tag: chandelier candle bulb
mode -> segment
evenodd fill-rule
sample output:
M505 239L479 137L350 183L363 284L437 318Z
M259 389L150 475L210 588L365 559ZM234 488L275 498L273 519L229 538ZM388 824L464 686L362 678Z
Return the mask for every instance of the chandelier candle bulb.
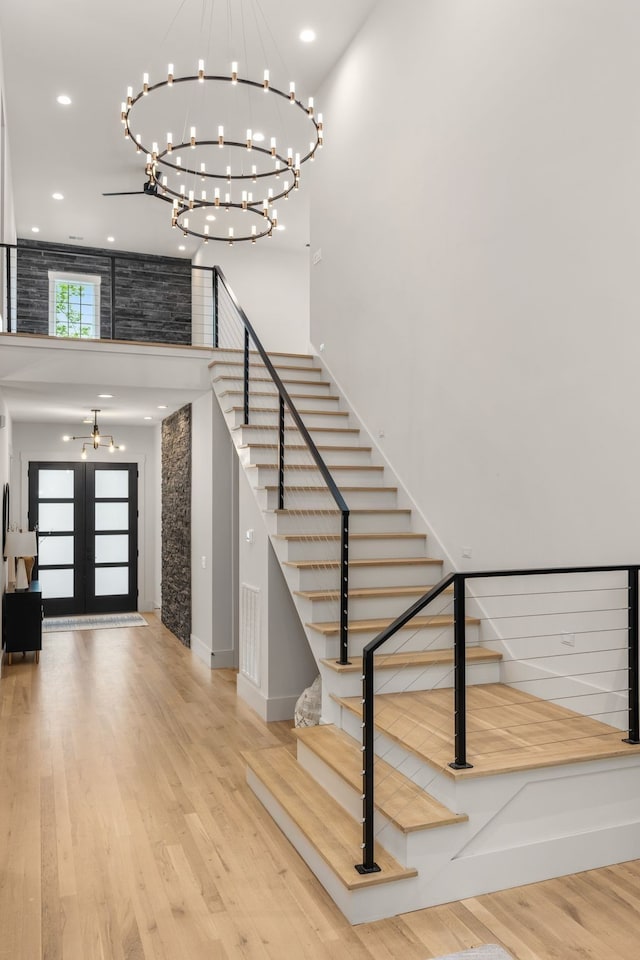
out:
M229 212L231 200L231 196L230 193L225 193L225 197L226 211Z
M202 190L201 193L201 201L202 203L206 203L207 198L207 194L206 190Z
M272 222L274 227L277 227L278 219L277 210L273 209L271 217Z
M194 192L193 190L189 190L188 196L189 202L189 208L192 209L194 208Z
M132 104L133 98L133 89L130 85L127 89L127 105L129 108Z
M247 210L247 191L242 191L242 210L245 211Z
M214 191L214 205L219 208L220 202L220 192L219 188L215 188Z
M149 74L144 72L143 77L143 94L146 95L148 94L149 84Z
M270 144L271 151L271 155L272 157L276 157L276 139L275 137L271 137Z
M314 101L313 97L309 97L308 102L308 106L307 111L310 117L314 115Z
M267 218L268 215L269 203L267 199L266 198L263 202L263 217Z
M247 129L246 138L246 144L247 150L251 150L252 148L252 131L251 129Z
M192 126L190 130L190 144L191 148L195 148L196 144L196 130L195 126Z
M223 125L219 125L218 128L218 141L219 147L223 147L224 143L224 129Z
M292 148L288 148L287 153L287 161L288 167L292 167L293 165L293 152Z
M123 102L121 104L121 122L126 125L126 113L127 109L126 104L127 103Z
M183 235L186 237L188 234L188 228L189 222L188 218L185 218L183 222Z
M153 142L152 147L152 151L151 158L153 162L157 161L158 153L158 146L157 142Z
M257 169L256 165L252 165L252 182L255 183L257 182Z
M198 62L198 81L203 83L204 79L204 60L200 59Z
M257 229L255 225L252 225L251 230L252 243L256 243L256 241Z
M238 62L234 61L231 67L231 80L234 85L237 84L238 74Z
M168 131L167 136L167 153L171 153L173 149L173 142L172 133Z
M295 104L295 82L291 80L289 88L289 99L291 104Z
M269 70L265 68L264 72L263 83L263 87L266 93L269 89Z
M162 187L165 192L168 185L168 180L167 176L163 176L162 179Z
M136 151L137 153L141 152L141 135L139 134L137 135L136 136Z
M231 167L229 164L226 169L226 174L227 182L231 184Z
M168 73L167 82L169 86L173 86L174 74L174 66L171 62L168 66Z

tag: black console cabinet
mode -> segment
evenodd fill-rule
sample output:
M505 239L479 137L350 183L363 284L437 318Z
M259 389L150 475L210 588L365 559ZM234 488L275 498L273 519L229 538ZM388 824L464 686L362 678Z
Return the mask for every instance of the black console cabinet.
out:
M12 590L5 593L3 605L3 644L8 657L8 663L12 662L12 654L18 652L35 651L35 661L39 663L39 655L42 645L42 595L39 582L34 580L27 590Z

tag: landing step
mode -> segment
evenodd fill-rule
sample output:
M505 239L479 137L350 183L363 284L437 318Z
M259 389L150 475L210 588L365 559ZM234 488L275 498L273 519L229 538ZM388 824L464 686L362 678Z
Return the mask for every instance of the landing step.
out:
M427 594L434 587L434 584L420 586L374 587L356 588L348 590L348 595L350 599L408 597L421 597ZM296 595L309 600L337 601L341 596L338 590L320 590L295 591ZM453 588L448 588L442 593L451 593Z
M379 654L374 657L375 669L398 669L406 667L424 667L436 665L454 663L454 652L452 648L423 651L406 651L390 654ZM466 650L466 664L498 661L502 660L502 653L478 646L469 646ZM334 659L322 659L322 663L337 673L362 673L362 661L358 657L358 661L343 665Z
M375 807L405 833L468 821L467 815L454 813L382 759L375 758ZM361 764L362 758L360 745L351 737L331 724L295 729L294 732L299 741L312 751L354 789L360 792L362 785Z
M379 873L360 875L355 869L362 841L361 828L337 802L325 792L299 764L286 747L274 747L242 753L249 769L266 789L285 815L298 829L348 890L353 890L417 876L416 869L402 867L378 844L375 849L375 861L382 868Z
M640 746L623 742L624 732L607 724L504 684L467 685L466 694L467 716L467 760L473 767L455 771L448 766L454 757L454 693L452 688L445 688L376 695L375 700L375 724L377 731L454 780L472 778L609 758L640 757ZM332 695L333 699L360 719L362 712L362 697L341 698Z
M421 557L415 558L390 558L360 559L350 560L348 565L352 568L369 566L373 567L384 566L392 566L435 565L443 564L441 560L434 558ZM314 561L309 560L307 561L284 561L285 565L301 569L324 569L337 567L341 564L339 560ZM302 487L298 489L310 489Z
M425 617L416 616L401 629L415 630L421 628L453 626L455 617L447 615L434 615ZM393 623L393 618L373 619L350 621L348 628L350 634L372 631L380 632ZM338 635L340 631L340 621L331 622L310 622L305 625L324 636ZM481 621L477 618L465 617L465 622L469 625L477 625ZM352 561L350 565L352 566L358 561Z

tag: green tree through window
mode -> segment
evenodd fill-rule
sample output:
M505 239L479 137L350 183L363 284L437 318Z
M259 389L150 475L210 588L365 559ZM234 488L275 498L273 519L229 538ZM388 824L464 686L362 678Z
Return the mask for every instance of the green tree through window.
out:
M94 338L99 336L99 300L100 278L86 275L75 276L67 274L55 274L50 271L50 300L49 331L50 335L73 338Z

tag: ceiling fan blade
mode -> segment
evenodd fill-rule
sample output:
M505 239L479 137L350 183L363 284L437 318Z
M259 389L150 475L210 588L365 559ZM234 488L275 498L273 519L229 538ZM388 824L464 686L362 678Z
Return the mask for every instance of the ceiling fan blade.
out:
M135 195L143 195L148 191L140 190L135 191L130 191L108 192L103 192L101 196L112 196Z

